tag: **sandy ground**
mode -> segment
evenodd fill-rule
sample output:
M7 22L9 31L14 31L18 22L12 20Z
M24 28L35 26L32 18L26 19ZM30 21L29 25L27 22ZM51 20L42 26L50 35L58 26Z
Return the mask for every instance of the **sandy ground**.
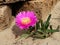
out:
M21 33L19 30L19 28L15 26L15 22L14 19L10 27L0 32L0 45L60 45L60 32L57 32L52 35L52 36L45 39L40 39L32 40L32 38L30 37L26 39L22 38L23 39L19 39L16 43L16 38L17 40L16 35L18 35L18 37ZM53 8L51 12L52 16L51 20L51 24L55 25L55 28L57 24L58 25L59 24L60 26L60 2L58 2L58 4Z

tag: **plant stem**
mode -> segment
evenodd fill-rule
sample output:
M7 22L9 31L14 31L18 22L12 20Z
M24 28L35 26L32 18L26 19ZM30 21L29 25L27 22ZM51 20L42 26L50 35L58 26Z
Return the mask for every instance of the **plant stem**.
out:
M37 30L36 25L35 23L35 34Z

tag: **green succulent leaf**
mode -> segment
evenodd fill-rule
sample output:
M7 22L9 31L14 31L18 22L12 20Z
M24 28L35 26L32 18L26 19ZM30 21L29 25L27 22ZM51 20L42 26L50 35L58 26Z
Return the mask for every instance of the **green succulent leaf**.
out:
M41 25L41 30L44 30L45 28L43 21L43 20L40 21Z
M28 34L24 33L26 34L22 34L20 37L20 39L22 38L26 38L30 35Z
M39 29L40 27L40 22L37 22L36 25L36 29Z
M38 28L37 32L42 33L44 33L43 30L39 29Z
M44 39L45 37L44 38L45 34L42 34L36 33L36 35L33 35L33 38L39 38Z
M46 22L49 22L51 17L51 13L48 17Z
M48 29L50 22L49 23L51 16L51 14L50 14L47 19L47 21L43 22L43 20L40 21L41 25L41 29L44 30Z
M48 33L59 32L58 30L52 30L54 29L50 30L52 29L47 29L46 32Z
M45 29L48 29L50 22L49 23L51 16L51 14L50 14L47 19L48 20L44 22Z
M49 22L46 22L44 23L45 29L48 29L50 23Z

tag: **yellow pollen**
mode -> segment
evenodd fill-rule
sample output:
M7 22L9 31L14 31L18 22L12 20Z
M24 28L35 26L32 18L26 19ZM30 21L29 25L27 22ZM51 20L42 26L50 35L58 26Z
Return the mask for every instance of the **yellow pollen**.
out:
M23 24L29 24L31 22L30 18L26 17L24 19L23 17L21 21L22 23Z

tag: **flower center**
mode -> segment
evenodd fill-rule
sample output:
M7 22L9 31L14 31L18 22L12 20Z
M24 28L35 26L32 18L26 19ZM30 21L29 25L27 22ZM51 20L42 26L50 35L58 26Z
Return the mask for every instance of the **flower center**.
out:
M25 24L23 25L28 24L31 22L30 18L26 17L25 17L23 18L22 18L21 22L23 23L21 24Z

